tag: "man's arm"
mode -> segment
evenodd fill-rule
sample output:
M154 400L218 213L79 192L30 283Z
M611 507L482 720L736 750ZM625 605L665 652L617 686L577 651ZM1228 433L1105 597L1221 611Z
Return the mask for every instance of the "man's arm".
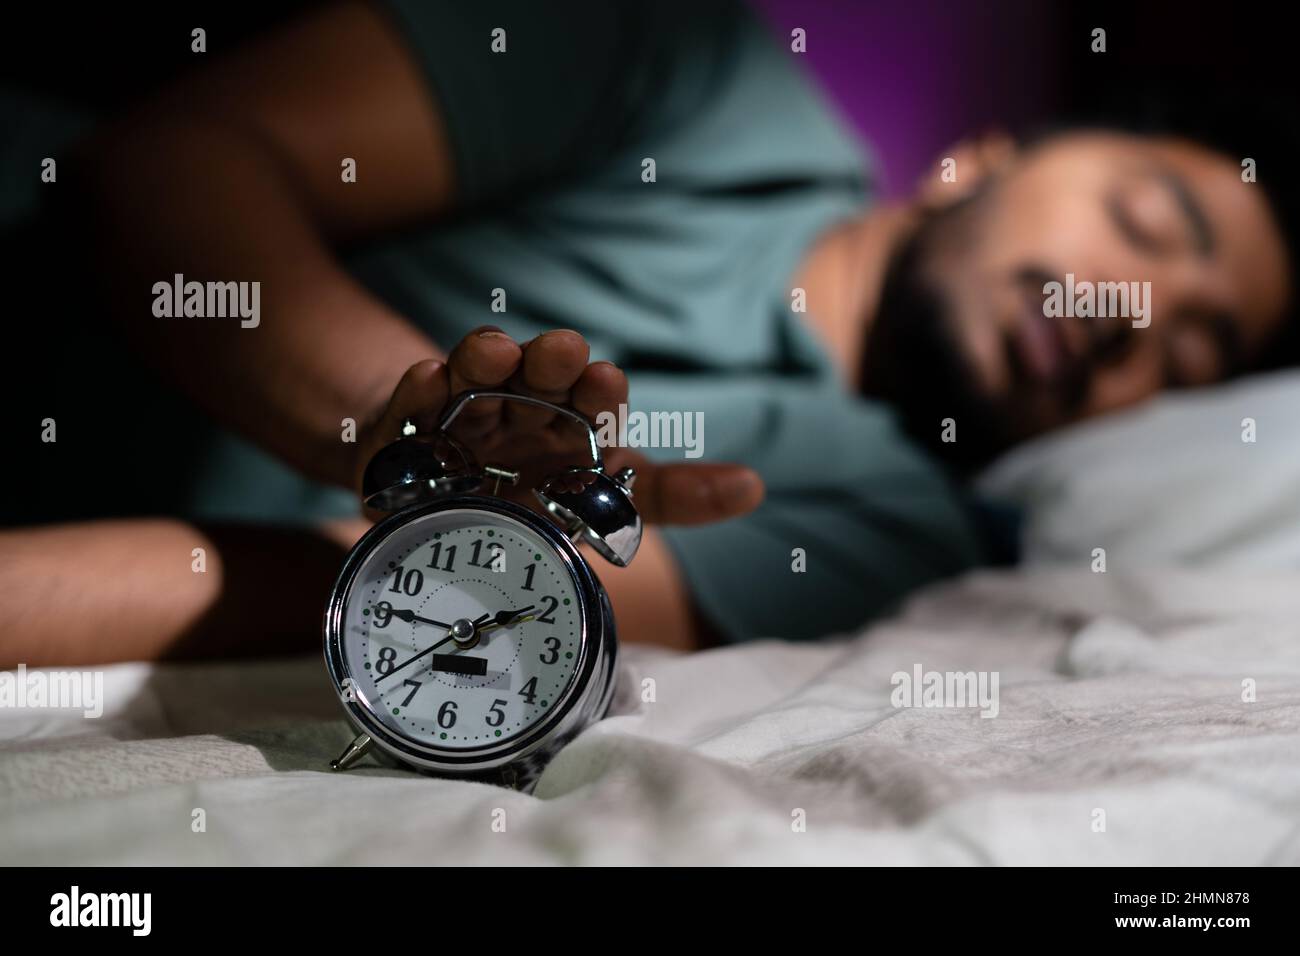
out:
M423 78L386 19L362 4L346 3L315 13L200 71L163 97L102 131L80 153L92 215L92 252L117 317L139 349L201 407L314 478L346 486L354 479L353 446L340 441L342 419L361 422L382 408L396 381L413 362L440 354L436 344L369 294L342 269L329 246L437 215L453 201L453 171L444 129ZM158 319L152 315L152 283L171 280L175 272L197 281L260 281L262 323L242 329L238 320ZM345 157L357 161L357 182L343 183L340 168Z
M6 621L0 641L0 667L89 665L131 660L175 660L296 654L319 648L321 619L328 591L349 548L369 525L362 521L341 522L315 530L244 526L200 526L172 519L136 519L81 523L0 531L0 604ZM617 570L596 558L594 563L611 597L621 640L692 649L697 641L688 595L660 537L649 529L633 567ZM202 548L202 571L196 563L195 548Z
M385 18L363 5L348 2L314 14L217 63L97 135L81 152L96 261L116 316L141 352L213 417L249 437L313 478L354 488L367 455L397 435L401 418L435 415L449 396L467 387L502 385L562 402L577 394L593 413L626 400L626 382L600 363L587 367L586 345L570 333L551 333L521 348L503 335L473 336L450 355L368 293L343 270L330 247L439 215L456 203L456 191L448 135L427 84ZM663 542L651 532L638 563L607 578L624 637L677 643L693 641L695 619L686 589ZM643 462L636 496L648 521L695 523L751 511L761 497L761 483L749 470L717 465L656 469ZM97 659L156 656L189 633L187 621L214 596L191 586L173 606L152 609L146 600L119 609L126 631L55 631L68 646L58 659L79 659L92 641ZM242 329L238 320L153 317L151 286L177 273L190 280L261 282L261 323ZM68 535L0 538L0 550L47 553L75 543ZM139 528L77 528L99 547L130 546ZM526 414L487 422L506 446L531 429ZM217 652L219 627L209 626L185 643L198 654ZM361 425L360 442L340 440L345 417ZM163 532L146 528L139 541L141 561ZM343 158L357 160L357 183L341 181ZM24 607L20 586L5 597L5 607ZM241 592L256 591L265 578L252 577Z
M241 526L199 526L173 519L137 519L78 523L0 531L0 602L5 622L0 641L0 668L99 664L129 660L185 659L301 653L318 645L325 598L348 548L360 532L359 521L318 530Z

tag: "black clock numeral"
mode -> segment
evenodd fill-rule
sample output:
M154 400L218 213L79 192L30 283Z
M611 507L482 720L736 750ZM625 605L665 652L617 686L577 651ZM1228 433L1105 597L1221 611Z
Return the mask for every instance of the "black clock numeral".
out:
M387 627L391 620L392 614L392 606L390 602L386 601L380 601L373 607L373 614L374 624L376 628L382 629Z
M395 648L389 647L385 647L380 650L376 666L376 670L381 676L385 676L392 671L395 665L396 653Z
M473 542L473 552L469 562L472 566L495 569L500 566L499 562L503 559L504 547L500 542L491 542L486 546L489 552L486 561L481 560L484 541L480 539Z
M409 706L417 693L423 685L419 680L409 679L403 682L404 686L410 686L412 689L402 702L402 706Z
M533 675L524 685L517 695L524 698L527 704L532 705L536 697L536 687L538 678Z
M455 726L457 717L457 706L455 701L449 700L442 705L437 714L437 722L440 727L444 729L449 729Z
M561 642L559 638L553 636L546 638L545 643L547 650L539 655L540 660L543 664L550 665L555 664L559 658L559 650L561 646Z
M533 580L536 570L536 563L531 563L525 567L526 579L524 584L521 590L530 591L534 590L533 585Z
M509 702L499 699L495 699L489 711L489 716L485 717L485 721L489 726L498 727L504 723L506 715L503 709Z
M433 546L432 553L432 557L427 567L448 572L453 572L457 548L454 544L446 549L446 560L445 565L440 567L440 563L442 556L443 543L439 542Z
M422 572L418 569L405 570L402 566L398 566L395 570L392 584L389 590L395 593L404 593L410 596L418 595L422 589L424 580Z
M538 622L548 624L554 624L555 622L552 615L559 603L556 598L549 596L543 596L541 600L549 603L549 607L537 618Z

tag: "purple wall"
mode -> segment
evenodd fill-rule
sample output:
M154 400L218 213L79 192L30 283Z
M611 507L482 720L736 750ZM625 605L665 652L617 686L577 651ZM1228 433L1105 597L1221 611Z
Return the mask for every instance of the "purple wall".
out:
M1050 3L1032 0L990 0L978 3L931 0L873 2L845 0L751 0L789 44L789 31L800 26L807 32L807 54L802 58L852 124L874 148L883 168L885 195L895 196L909 192L916 180L945 149L964 135L992 127L1014 127L1043 118L1055 103L1057 82L1049 52L1058 39Z

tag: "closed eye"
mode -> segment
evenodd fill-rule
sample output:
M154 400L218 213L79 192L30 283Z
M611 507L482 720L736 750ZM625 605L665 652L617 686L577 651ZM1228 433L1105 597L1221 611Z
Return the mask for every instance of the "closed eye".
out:
M1147 175L1163 190L1170 205L1180 220L1179 226L1187 243L1199 257L1208 258L1214 253L1215 239L1208 216L1184 179L1174 171L1161 169ZM1167 241L1142 224L1129 208L1127 195L1121 188L1106 196L1105 205L1108 215L1118 232L1137 250L1154 255L1169 251Z

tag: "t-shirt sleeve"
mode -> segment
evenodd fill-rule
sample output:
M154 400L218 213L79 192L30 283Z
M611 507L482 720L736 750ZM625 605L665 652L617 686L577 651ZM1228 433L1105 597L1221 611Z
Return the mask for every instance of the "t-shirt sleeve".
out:
M861 495L840 497L778 490L754 514L709 526L662 529L698 609L725 639L733 642L765 638L804 640L850 632L893 608L906 595L921 586L968 569L976 563L973 538L950 498L938 487L902 489L888 484L863 487Z
M574 177L597 166L638 137L667 79L688 74L691 59L717 59L742 12L737 3L705 3L690 7L676 0L643 4L593 0L464 2L460 0L381 0L424 71L447 128L458 173L459 200L467 204L498 201L531 185Z
M981 544L958 495L940 469L905 440L887 410L822 386L756 379L749 382L678 388L678 407L703 409L706 458L747 462L764 477L769 492L762 506L750 515L709 526L661 528L698 608L726 639L737 641L759 638L809 639L850 631L886 611L915 588L973 567L981 558ZM643 392L651 407L662 407L673 399ZM725 433L713 438L706 424L711 420L725 424Z

